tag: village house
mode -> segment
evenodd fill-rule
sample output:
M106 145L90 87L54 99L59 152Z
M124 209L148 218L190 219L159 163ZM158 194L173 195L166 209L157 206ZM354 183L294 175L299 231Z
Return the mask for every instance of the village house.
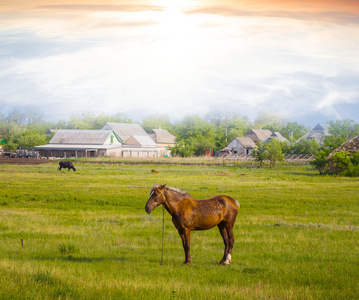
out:
M269 130L265 130L267 129L262 130L261 128L257 129L252 129L243 135L244 137L252 139L253 142L256 143L258 141L262 142L269 138L272 134L273 133Z
M328 124L324 124L318 123L313 129L296 141L296 143L297 143L304 139L309 140L316 140L318 144L322 146L324 142L324 139L325 137L330 135L329 130L330 125Z
M257 146L253 141L251 138L245 137L236 137L223 149L220 152L225 153L243 155L251 155L254 148L257 148Z
M161 154L161 149L138 124L116 123L106 123L101 130L57 130L55 134L48 144L34 147L34 150L39 151L40 155L46 157L96 157L101 156L126 157L159 157Z
M156 144L157 142L157 146L161 148L161 156L166 156L164 155L170 156L171 152L170 148L175 146L176 138L177 137L168 132L168 130L159 128L157 129L153 129L148 133L149 135Z
M278 132L273 132L270 136L270 137L265 140L265 143L269 142L273 139L289 144L289 141L283 136Z

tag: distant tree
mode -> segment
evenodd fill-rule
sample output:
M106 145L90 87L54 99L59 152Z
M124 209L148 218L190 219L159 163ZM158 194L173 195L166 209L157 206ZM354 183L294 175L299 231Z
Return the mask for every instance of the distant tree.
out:
M199 140L204 139L209 140L213 140L214 136L214 132L213 128L209 122L204 120L198 115L186 115L180 123L176 124L175 131L176 135L178 136L180 140L184 140L192 138Z
M74 115L70 117L69 121L66 122L66 129L83 129L81 130L88 129L92 129L92 123L95 117L86 113L82 113L80 116L76 116Z
M23 148L29 148L40 145L46 144L47 141L45 135L32 131L27 131L22 134L16 139L17 145L18 147Z
M226 111L212 111L206 114L205 118L214 128L215 136L214 134L215 145L216 149L221 149L225 147L228 143L236 137L241 137L244 133L248 131L252 125L249 119L238 114Z
M194 151L192 147L191 143L187 143L183 141L177 141L175 145L175 146L170 148L171 150L172 155L182 157L189 157L194 155Z
M271 169L272 168L274 168L276 164L277 161L281 161L284 160L284 155L282 152L281 142L275 139L270 140L272 141L266 143L265 145L265 149L267 152L267 158L270 162Z
M143 129L147 132L151 131L152 129L156 129L160 128L162 129L166 129L171 132L173 129L173 125L170 120L169 116L165 114L161 114L163 115L151 115L147 116L143 119L142 124Z
M25 131L25 127L24 126L19 124L12 121L9 123L0 123L0 136L4 139L5 139L7 143L4 147L5 150L13 150L17 149L17 145L16 138Z
M113 115L112 114L107 122L124 123L134 123L134 120L130 118L130 117L125 114L121 113L116 113L118 114Z
M43 114L41 110L36 106L31 105L29 106L23 106L25 107L15 106L13 109L8 115L7 119L7 123L12 123L24 125L31 125L38 124L43 121Z
M316 169L319 171L319 174L322 174L326 169L328 165L328 160L326 159L328 155L328 153L323 150L320 150L317 154L314 160L313 160L309 163Z
M252 153L252 157L253 157L255 161L259 162L261 168L263 167L263 163L264 161L267 157L268 156L266 150L265 145L263 142L257 141L257 148L253 149Z
M296 122L289 122L285 124L285 126L281 129L280 133L286 138L290 141L293 142L297 140L308 132L310 130L303 125L301 125Z
M233 115L233 117L229 120L228 125L228 143L236 137L242 137L245 133L249 131L253 125L249 118L238 115Z
M189 156L192 155L198 155L196 156L204 155L204 150L210 148L214 149L215 145L214 133L215 134L214 128L208 121L204 120L198 115L186 115L180 123L176 124L174 129L174 133L177 137L176 144L174 148L172 148L175 154L180 153L178 152L185 153ZM187 151L182 151L184 147Z
M329 130L330 136L326 136L324 140L324 146L329 149L333 150L337 148L342 144L348 140L358 135L359 135L359 124L354 123L354 120L346 119L344 120L329 121L328 124L330 125Z
M316 155L320 148L320 147L316 140L314 139L309 140L305 139L303 139L299 141L299 142L292 145L292 151L294 154L315 155Z
M262 127L264 129L268 129L272 131L273 132L281 132L282 129L289 120L280 114L272 111L261 111L255 120L254 125L258 127Z
M110 115L104 114L96 115L86 112L84 112L79 115L72 115L68 121L60 121L58 124L58 128L73 129L100 129L104 126L106 122L127 123L133 123L132 119L125 115L120 113L115 115Z

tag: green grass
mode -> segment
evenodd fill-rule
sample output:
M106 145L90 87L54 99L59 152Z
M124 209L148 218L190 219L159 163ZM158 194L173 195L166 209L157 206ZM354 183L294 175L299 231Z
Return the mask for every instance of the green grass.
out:
M276 170L262 169L232 168L220 166L142 165L122 165L92 164L75 162L76 172L64 170L59 172L55 163L32 166L0 164L0 299L296 299L357 299L359 292L359 179L319 175L308 166L281 166ZM158 183L189 191L193 197L204 199L219 194L226 194L238 200L241 206L234 230L236 241L230 267L217 265L223 254L223 243L218 229L191 233L192 265L182 265L184 254L180 239L167 212L165 216L164 253L161 266L162 208L157 208L150 216L145 213L144 208L151 187ZM161 173L155 175L149 171L154 168Z

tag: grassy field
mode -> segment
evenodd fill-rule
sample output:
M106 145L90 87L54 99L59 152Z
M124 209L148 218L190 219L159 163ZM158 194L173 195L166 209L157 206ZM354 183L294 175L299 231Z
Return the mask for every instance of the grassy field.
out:
M57 170L57 164L50 163L35 166L0 164L0 299L359 299L359 180L355 178L320 176L308 166L282 166L275 170L238 168L217 166L147 165L122 165L75 163L77 171ZM226 194L238 200L241 206L234 231L236 241L230 266L217 265L225 249L218 229L191 233L192 265L182 265L184 254L181 241L166 211L165 220L163 265L161 265L162 209L158 207L150 216L145 213L144 208L151 187L159 183L188 191L194 197L202 199L219 194ZM155 175L149 171L153 168L161 173Z

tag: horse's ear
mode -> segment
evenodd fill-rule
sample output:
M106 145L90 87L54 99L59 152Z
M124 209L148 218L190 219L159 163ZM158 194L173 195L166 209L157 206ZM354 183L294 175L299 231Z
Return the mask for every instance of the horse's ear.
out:
M164 189L166 186L166 184L165 184L161 186L161 189Z

